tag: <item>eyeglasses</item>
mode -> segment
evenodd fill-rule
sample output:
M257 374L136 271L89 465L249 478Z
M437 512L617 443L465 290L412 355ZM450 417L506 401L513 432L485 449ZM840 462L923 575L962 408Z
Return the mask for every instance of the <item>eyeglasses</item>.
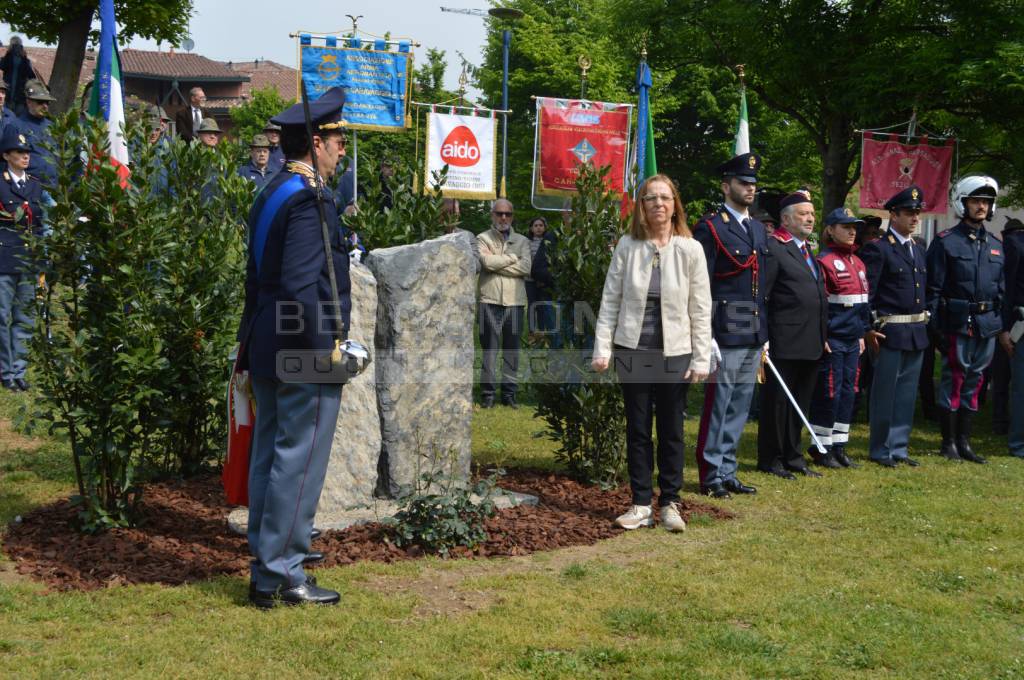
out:
M652 204L658 202L669 203L674 202L674 198L672 195L664 194L658 194L654 195L646 195L642 197L643 201L648 204Z
M498 217L507 217L511 218L513 216L513 212L509 211L493 211L493 214Z

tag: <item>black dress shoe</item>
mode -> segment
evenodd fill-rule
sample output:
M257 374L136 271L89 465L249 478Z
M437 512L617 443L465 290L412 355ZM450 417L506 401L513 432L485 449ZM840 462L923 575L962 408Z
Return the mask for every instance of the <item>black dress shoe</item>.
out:
M503 398L501 402L503 406L510 407L508 408L516 409L517 405L516 401L514 397L510 397L506 398Z
M792 472L780 467L781 468L757 468L761 472L777 476L787 480L795 480L796 478Z
M310 532L310 536L311 540L315 540L319 538L322 534L322 530L314 527Z
M14 380L8 379L2 381L2 386L6 389L12 391L16 391L14 392L20 391L20 388L15 384Z
M304 565L314 564L323 560L325 556L322 552L314 551L307 553L303 560Z
M701 485L701 494L715 498L722 499L730 498L732 496L722 483L715 482L705 486Z
M800 468L793 468L791 471L797 474L800 474L812 478L821 478L823 475L807 467L802 467Z
M279 605L289 606L303 604L334 605L339 602L340 596L338 592L318 587L307 579L307 581L295 587L273 591L264 591L254 590L250 592L249 598L251 603L257 607L265 609L269 609Z
M832 469L840 469L842 466L832 458L831 454L827 451L824 453L819 452L816 448L812 447L808 449L808 453L815 465Z
M19 391L29 391L30 387L29 383L23 378L15 378L13 381Z
M917 461L909 457L908 457L897 460L897 462L906 465L910 467L917 467L921 464Z
M250 581L248 591L251 599L257 591L256 586L254 582ZM317 584L316 577L312 575L307 575L307 583L314 586Z
M846 453L845 448L841 448L834 445L831 453L833 458L843 467L855 469L860 467L859 464L854 462Z
M888 468L896 468L897 464L894 460L890 459L876 459L872 458L870 461L880 466Z
M756 494L757 490L755 487L744 484L737 479L733 478L734 479L728 479L723 482L723 486L730 492L738 494Z
M480 406L485 409L494 407L494 400L493 396L491 397L482 397Z

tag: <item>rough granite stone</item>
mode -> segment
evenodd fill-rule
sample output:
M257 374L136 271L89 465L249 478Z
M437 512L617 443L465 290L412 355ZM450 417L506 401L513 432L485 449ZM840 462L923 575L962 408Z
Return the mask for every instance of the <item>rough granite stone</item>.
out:
M382 449L378 471L377 496L393 498L415 482L418 474L438 468L467 480L470 469L474 336L478 260L475 254L475 245L468 233L457 233L415 244L371 251L366 263L376 277L378 297L375 370L381 422Z
M372 503L381 448L380 421L375 386L375 373L372 362L368 369L344 386L326 477L317 512L317 524L329 523L334 514L358 507L364 507ZM371 349L371 359L377 360L373 349L376 324L377 292L374 276L365 265L353 263L350 268L352 309L349 337Z

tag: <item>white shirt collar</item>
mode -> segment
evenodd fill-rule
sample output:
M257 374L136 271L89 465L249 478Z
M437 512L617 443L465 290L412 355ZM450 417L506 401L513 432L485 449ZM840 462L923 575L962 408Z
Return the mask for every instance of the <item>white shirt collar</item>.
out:
M723 202L723 205L729 213L742 224L743 220L749 218L749 212L745 212L741 214L728 205L728 203Z
M804 240L799 239L791 234L792 238L792 241L796 244L798 248L802 248L805 245L806 241Z
M27 180L27 172L20 175L18 175L12 168L7 168L14 182L23 182Z

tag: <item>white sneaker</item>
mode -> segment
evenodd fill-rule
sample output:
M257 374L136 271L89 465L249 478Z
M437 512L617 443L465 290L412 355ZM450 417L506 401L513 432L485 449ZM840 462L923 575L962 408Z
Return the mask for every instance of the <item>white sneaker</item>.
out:
M652 509L650 505L644 506L636 505L632 505L629 511L624 514L619 516L615 521L616 524L625 529L630 530L642 527L648 527L653 526L654 522Z
M673 532L680 532L686 530L686 525L680 514L677 503L672 502L661 508L660 521L663 527L667 530Z

